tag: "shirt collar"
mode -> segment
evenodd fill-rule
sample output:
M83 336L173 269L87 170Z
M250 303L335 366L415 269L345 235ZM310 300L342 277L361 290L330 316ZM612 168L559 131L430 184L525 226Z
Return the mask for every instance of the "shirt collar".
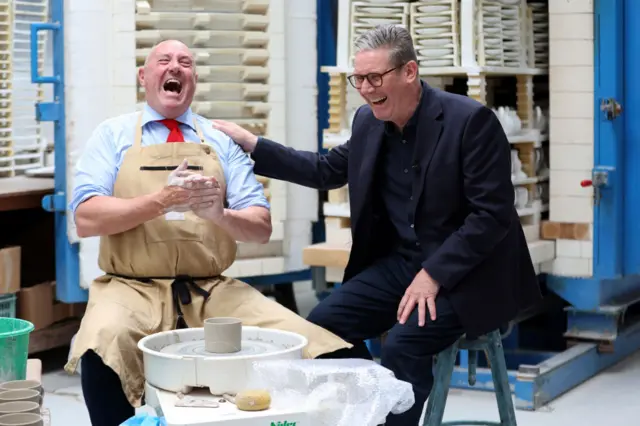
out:
M165 118L157 112L146 103L145 102L143 110L142 122L142 126L144 126L148 123L153 121L157 121L165 119ZM180 123L188 126L195 131L193 120L193 113L190 107L187 111L175 119L177 121Z

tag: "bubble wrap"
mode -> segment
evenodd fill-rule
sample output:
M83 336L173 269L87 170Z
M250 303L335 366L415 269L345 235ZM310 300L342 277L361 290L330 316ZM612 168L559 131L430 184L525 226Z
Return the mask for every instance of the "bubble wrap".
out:
M279 408L304 407L307 412L311 413L312 426L375 426L383 424L389 413L400 414L412 407L415 401L412 387L409 383L396 379L393 372L372 361L360 359L319 359L315 360L282 360L254 362L250 383L253 388L267 389L272 397L272 407Z

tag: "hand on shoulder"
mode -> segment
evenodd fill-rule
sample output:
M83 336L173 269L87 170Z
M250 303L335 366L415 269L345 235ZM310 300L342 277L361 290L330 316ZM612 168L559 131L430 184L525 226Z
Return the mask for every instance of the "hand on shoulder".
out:
M252 153L257 145L258 137L247 130L236 124L225 120L212 120L212 126L213 128L222 132L228 136L246 152Z

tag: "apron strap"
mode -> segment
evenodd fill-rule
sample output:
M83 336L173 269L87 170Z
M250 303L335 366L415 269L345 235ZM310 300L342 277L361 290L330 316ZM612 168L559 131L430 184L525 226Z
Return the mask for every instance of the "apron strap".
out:
M194 129L195 129L200 140L201 145L202 144L205 144L205 138L203 133L200 127L197 123L195 116L193 118Z
M142 110L139 114L139 115L135 129L135 135L132 147L135 148L139 149L141 147L142 135L142 122L143 114Z

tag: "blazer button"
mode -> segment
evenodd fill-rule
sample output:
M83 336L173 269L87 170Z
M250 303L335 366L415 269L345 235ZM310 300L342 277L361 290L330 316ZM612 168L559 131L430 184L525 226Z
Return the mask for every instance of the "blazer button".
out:
M411 224L410 227L413 228L414 228L414 224Z

